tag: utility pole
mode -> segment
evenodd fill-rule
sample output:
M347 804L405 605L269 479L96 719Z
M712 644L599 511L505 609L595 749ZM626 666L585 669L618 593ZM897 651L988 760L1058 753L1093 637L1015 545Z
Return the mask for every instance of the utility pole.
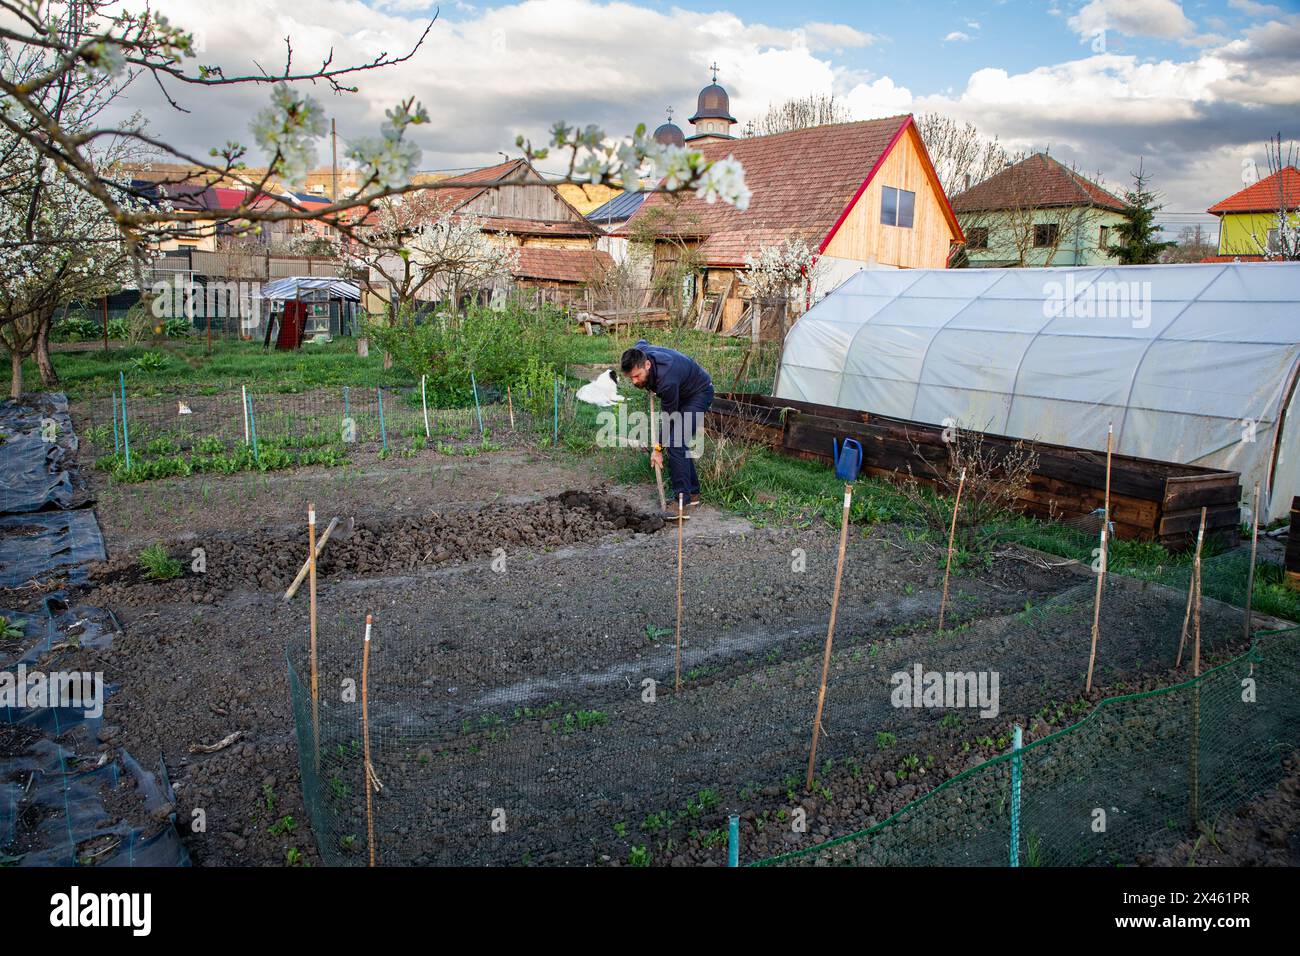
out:
M331 118L332 163L331 180L331 202L338 202L338 178L337 155L337 138L335 124L335 120Z

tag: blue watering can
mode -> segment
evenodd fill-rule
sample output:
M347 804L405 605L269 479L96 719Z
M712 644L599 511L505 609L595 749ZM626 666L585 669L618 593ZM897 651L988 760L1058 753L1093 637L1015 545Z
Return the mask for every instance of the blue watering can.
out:
M856 480L862 465L863 457L862 447L858 441L850 438L845 438L841 445L833 438L834 463L837 477L844 481L849 482Z

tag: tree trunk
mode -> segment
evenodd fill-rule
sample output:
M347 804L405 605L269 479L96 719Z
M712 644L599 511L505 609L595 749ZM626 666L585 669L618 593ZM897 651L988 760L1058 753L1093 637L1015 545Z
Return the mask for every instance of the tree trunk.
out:
M38 328L35 345L35 356L43 388L54 389L59 386L59 379L51 359L49 348L49 338L53 321L53 310L47 315L43 315Z
M23 358L16 350L10 351L11 359L11 388L10 395L12 399L17 400L20 398L22 390L22 370Z

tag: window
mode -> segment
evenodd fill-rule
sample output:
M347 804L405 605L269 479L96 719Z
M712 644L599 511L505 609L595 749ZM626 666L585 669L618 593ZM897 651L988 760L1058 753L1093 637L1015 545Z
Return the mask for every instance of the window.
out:
M1267 236L1267 252L1271 254L1276 254L1281 252L1279 233L1278 228L1268 229Z
M969 249L976 250L988 250L988 245L989 231L987 227L974 227L967 230L967 244Z
M1099 233L1099 248L1105 249L1110 247L1110 235L1111 227L1102 225L1100 228Z
M1035 224L1034 229L1034 245L1036 248L1053 247L1057 244L1059 235L1059 225L1054 223L1046 223L1042 224Z
M893 187L885 186L882 190L881 215L881 223L885 225L896 226L904 228L912 228L914 220L915 193Z

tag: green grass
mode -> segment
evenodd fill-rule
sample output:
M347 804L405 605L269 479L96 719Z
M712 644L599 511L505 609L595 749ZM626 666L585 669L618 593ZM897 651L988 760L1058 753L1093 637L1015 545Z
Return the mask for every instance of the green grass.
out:
M145 571L145 577L152 580L169 580L180 576L182 572L180 563L168 555L164 545L158 543L145 548L139 556L139 564Z
M208 355L204 341L167 341L159 345L52 353L52 360L62 388L72 401L109 394L118 384L119 372L125 372L128 394L133 397L149 393L160 394L177 391L211 394L224 391L237 391L242 384L261 391L299 392L316 388L348 385L355 387L395 386L417 384L399 369L384 370L382 354L372 348L369 358L358 357L354 339L340 338L331 343L306 345L295 351L263 350L262 343L214 339L212 355ZM24 383L30 388L39 388L39 375L34 361L24 362ZM142 368L138 361L151 352L161 358L143 360L149 368Z

